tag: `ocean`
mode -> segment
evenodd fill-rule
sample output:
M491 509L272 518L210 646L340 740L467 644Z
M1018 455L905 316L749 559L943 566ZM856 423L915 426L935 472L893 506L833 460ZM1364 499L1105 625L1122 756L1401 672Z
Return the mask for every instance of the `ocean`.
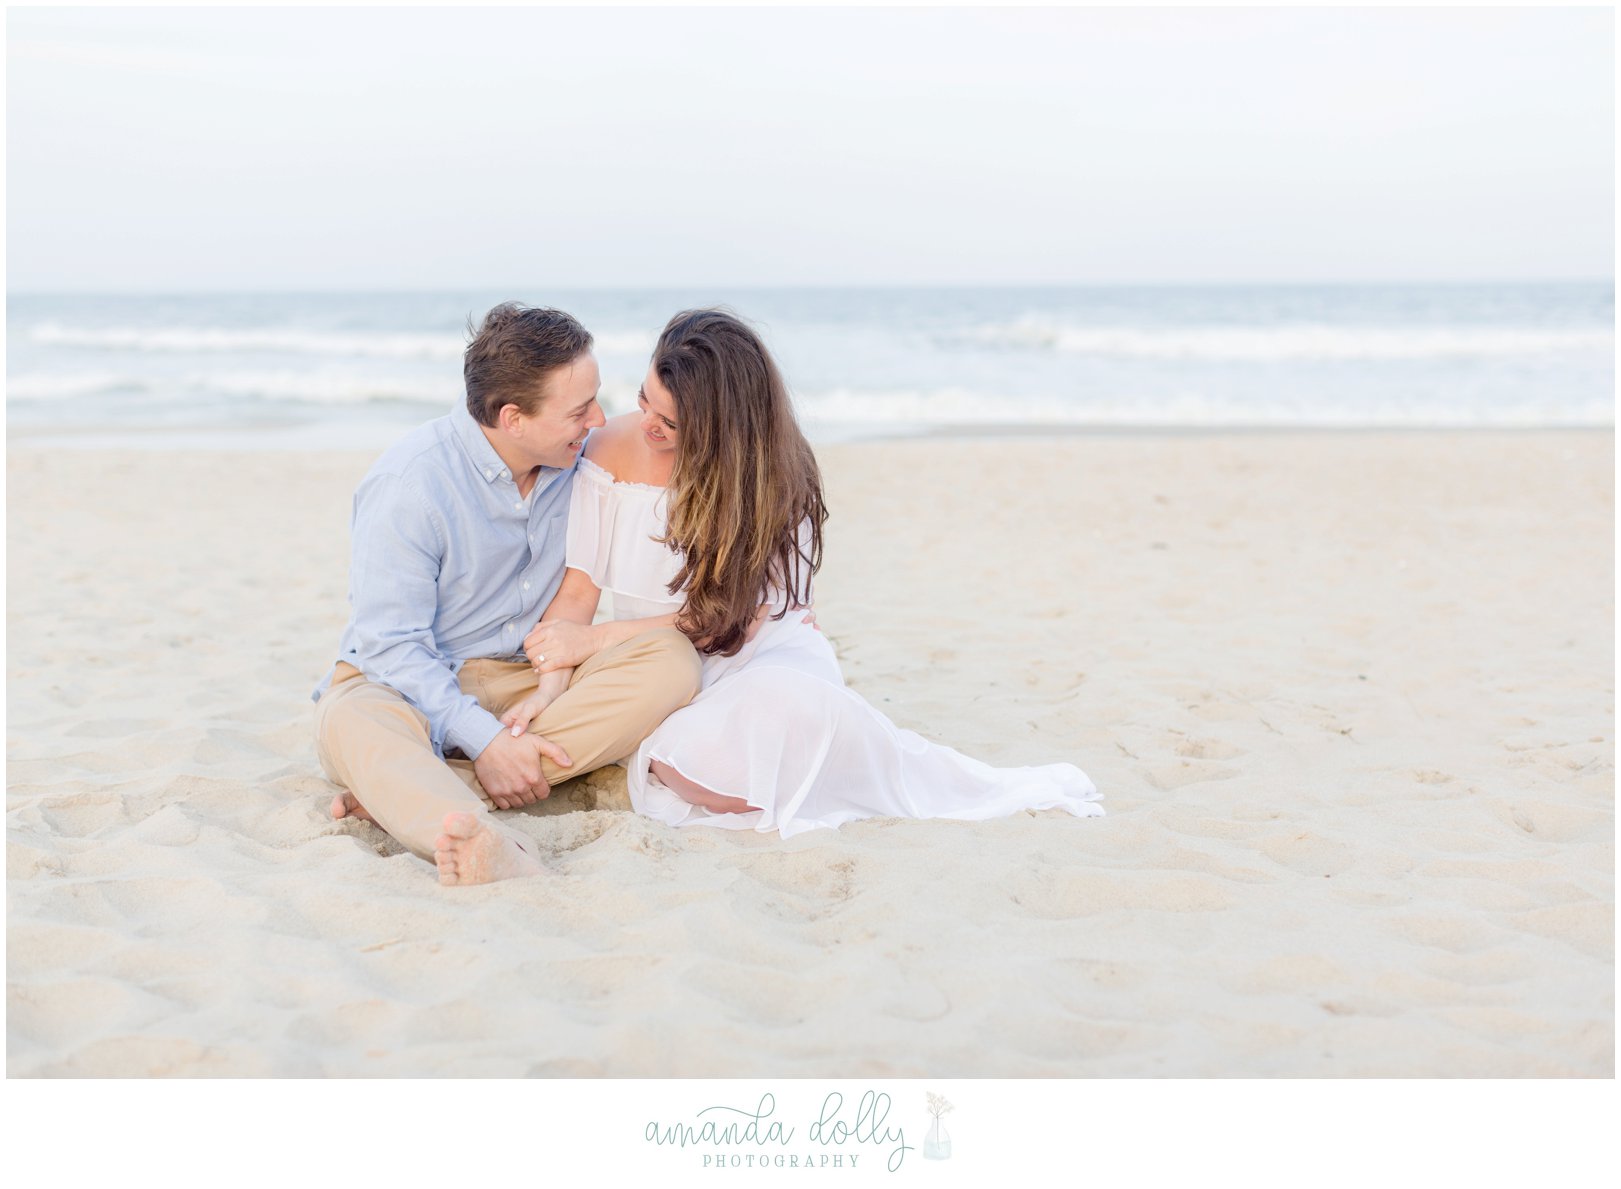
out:
M11 295L8 302L7 425L12 444L267 448L380 447L461 399L460 362L468 324L501 299L558 306L577 316L595 334L607 413L630 410L659 329L677 309L724 304L759 328L784 371L807 429L815 440L940 433L1126 428L1612 427L1614 388L1613 284L1521 284L835 289L551 290L542 286L498 292L245 294L167 296Z

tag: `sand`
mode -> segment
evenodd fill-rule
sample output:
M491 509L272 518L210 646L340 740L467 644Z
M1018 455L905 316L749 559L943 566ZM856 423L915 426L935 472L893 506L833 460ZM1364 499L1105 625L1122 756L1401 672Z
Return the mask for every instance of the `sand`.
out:
M870 821L794 839L660 826L631 814L618 770L564 785L542 810L516 816L548 862L543 878L453 891L371 826L326 818L330 787L312 756L309 690L328 664L344 619L348 502L369 455L15 450L9 452L8 1069L9 1076L418 1075L669 1076L1613 1076L1613 435L1596 432L1130 435L842 444L822 448L833 518L818 610L853 687L903 724L994 763L1078 762L1106 794L1104 819L1028 813L989 823Z

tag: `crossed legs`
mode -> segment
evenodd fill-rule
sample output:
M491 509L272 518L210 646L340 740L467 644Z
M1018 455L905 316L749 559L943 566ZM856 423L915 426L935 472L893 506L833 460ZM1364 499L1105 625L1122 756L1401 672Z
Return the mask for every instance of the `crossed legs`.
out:
M344 665L316 708L317 751L328 777L346 789L332 801L333 816L360 816L375 823L422 858L435 860L442 882L456 884L487 881L540 871L529 838L494 816L468 765L446 763L433 752L426 718L399 693ZM686 704L698 690L701 668L696 653L681 633L668 629L643 634L596 656L577 669L569 689L534 720L529 729L559 743L574 762L564 770L543 757L542 768L549 785L584 774L628 754L671 712ZM463 664L460 685L497 717L534 688L533 672L526 664L479 659Z

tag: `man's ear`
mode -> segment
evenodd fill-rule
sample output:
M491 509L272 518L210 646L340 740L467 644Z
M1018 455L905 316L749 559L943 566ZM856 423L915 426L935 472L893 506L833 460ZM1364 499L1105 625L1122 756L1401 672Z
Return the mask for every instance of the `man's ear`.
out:
M497 424L503 431L509 434L518 434L521 428L521 409L516 403L509 403L502 406L498 413Z

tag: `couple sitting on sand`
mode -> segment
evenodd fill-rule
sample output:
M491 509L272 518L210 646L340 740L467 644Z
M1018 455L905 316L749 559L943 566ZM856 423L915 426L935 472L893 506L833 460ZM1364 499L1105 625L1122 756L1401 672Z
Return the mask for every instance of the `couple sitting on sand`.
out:
M623 761L634 809L673 826L702 825L794 833L873 816L981 820L1028 808L1062 807L1081 817L1101 813L1093 783L1071 764L998 770L897 727L844 685L832 648L813 622L811 580L821 561L825 511L817 462L796 421L784 381L757 334L731 313L706 309L676 314L659 337L634 413L604 420L591 335L569 314L508 303L491 310L465 353L465 406L414 431L380 458L355 492L348 623L334 670L315 692L317 752L327 776L342 787L331 813L366 818L436 866L443 885L475 884L541 872L532 839L488 811L534 804L559 781ZM614 619L593 624L602 591L611 591Z

